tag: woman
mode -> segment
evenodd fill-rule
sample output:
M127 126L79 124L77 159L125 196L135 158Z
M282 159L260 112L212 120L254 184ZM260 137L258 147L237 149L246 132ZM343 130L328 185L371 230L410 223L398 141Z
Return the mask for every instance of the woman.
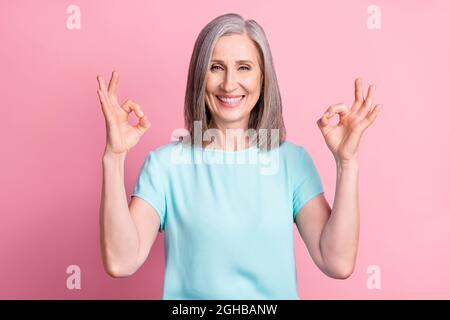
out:
M371 85L364 99L361 80L355 80L355 101L349 110L343 103L330 106L317 123L336 162L337 175L335 200L331 209L324 195L321 181L311 158L305 149L285 140L281 101L269 45L263 30L254 20L246 20L236 14L226 14L213 19L200 33L195 44L189 69L185 101L185 123L188 133L181 142L171 142L149 153L142 167L129 206L124 186L124 162L127 153L151 126L140 105L128 100L120 107L117 97L118 72L113 72L108 88L103 77L97 76L100 88L98 92L107 127L107 141L103 158L103 183L101 209L101 243L105 270L113 277L130 276L145 262L159 231L165 231L165 247L166 265L163 299L298 299L292 227L294 221L314 262L329 278L346 279L353 272L357 253L359 229L357 150L362 133L375 120L381 106L372 107L375 87ZM136 126L128 125L128 116L133 111L140 120ZM258 157L256 161L227 161L239 155L247 160L252 154ZM338 113L340 121L335 127L330 124L330 119ZM270 169L264 168L268 161Z

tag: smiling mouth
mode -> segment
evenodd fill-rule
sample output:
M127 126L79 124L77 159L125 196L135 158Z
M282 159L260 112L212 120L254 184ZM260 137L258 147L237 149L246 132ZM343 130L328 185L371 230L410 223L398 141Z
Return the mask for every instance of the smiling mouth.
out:
M245 95L240 96L231 98L227 98L223 96L220 96L216 95L216 97L220 104L227 107L235 107L240 105L242 101L245 97Z

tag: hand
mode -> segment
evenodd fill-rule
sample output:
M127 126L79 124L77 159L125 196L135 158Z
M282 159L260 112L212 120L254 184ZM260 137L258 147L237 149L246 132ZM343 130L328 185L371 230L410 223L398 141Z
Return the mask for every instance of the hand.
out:
M149 129L151 125L139 105L128 99L121 107L119 104L117 96L117 85L119 76L117 71L113 71L108 88L102 76L98 75L97 78L99 85L97 92L99 96L103 113L105 118L107 133L107 141L104 154L108 153L118 155L126 154L131 148L135 146L145 132ZM132 110L139 119L138 125L133 126L128 123L128 117Z
M363 97L362 80L359 78L355 80L355 100L350 110L342 103L336 104L329 107L321 118L316 122L323 135L327 145L337 162L343 162L356 160L359 143L363 132L372 124L379 113L381 109L381 105L379 104L372 108L372 104L374 97L375 85L369 86L368 93L365 100ZM339 114L339 123L334 126L330 125L330 120L335 114Z

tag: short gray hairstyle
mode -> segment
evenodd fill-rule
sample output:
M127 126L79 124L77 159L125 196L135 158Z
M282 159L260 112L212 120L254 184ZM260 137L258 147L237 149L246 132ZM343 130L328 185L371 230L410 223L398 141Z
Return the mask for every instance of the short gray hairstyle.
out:
M269 134L259 138L259 147L269 151L272 146L279 146L285 141L286 133L282 113L282 102L270 47L263 29L255 20L244 20L240 14L228 13L217 17L211 21L202 29L197 38L194 46L190 62L187 80L184 105L184 117L186 129L190 132L191 142L194 143L194 121L202 121L202 135L210 127L211 114L206 105L205 98L206 78L214 46L220 37L233 34L246 34L254 41L258 48L260 64L263 76L262 93L250 115L248 128L258 132L262 129ZM279 131L275 138L277 142L272 140L272 133L275 128ZM256 143L253 136L251 143Z

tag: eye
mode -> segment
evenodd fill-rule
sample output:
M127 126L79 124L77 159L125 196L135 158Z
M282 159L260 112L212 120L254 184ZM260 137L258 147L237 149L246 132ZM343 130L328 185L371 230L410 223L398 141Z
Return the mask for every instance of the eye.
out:
M215 65L211 66L210 70L214 71L220 69L222 69L222 67L218 65ZM243 67L244 68L243 70L247 71L251 69L248 66L244 65L242 66L240 66L239 69L240 71Z
M211 66L210 70L218 70L215 68L221 68L221 67L217 65L212 65L214 66Z

